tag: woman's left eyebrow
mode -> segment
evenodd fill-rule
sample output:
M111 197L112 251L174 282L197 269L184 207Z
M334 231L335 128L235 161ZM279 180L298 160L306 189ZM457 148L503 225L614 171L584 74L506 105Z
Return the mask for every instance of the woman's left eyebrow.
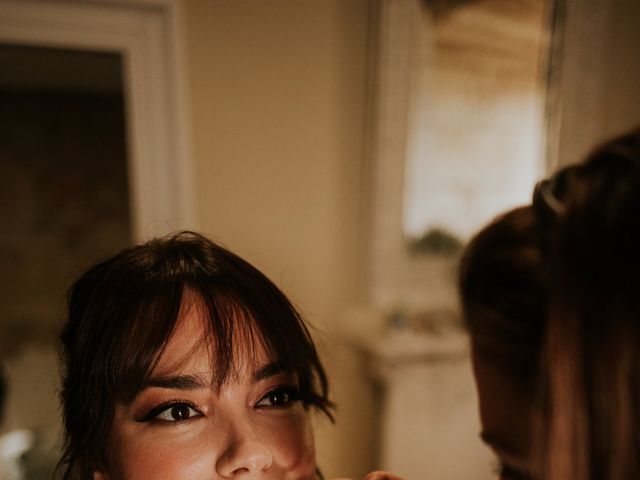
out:
M179 390L189 390L189 391L210 388L210 381L206 381L202 377L195 375L176 375L174 376L165 376L149 378L144 384L141 390L148 388L154 387ZM280 363L272 362L261 367L252 374L252 382L255 383L281 373L285 370Z
M200 377L195 375L179 375L175 376L171 376L150 378L143 385L142 390L152 387L181 390L197 390L206 388L209 386L209 382L205 381Z
M280 363L274 362L267 364L257 370L253 373L252 378L253 383L255 383L270 377L274 376L283 372L284 370L283 366Z

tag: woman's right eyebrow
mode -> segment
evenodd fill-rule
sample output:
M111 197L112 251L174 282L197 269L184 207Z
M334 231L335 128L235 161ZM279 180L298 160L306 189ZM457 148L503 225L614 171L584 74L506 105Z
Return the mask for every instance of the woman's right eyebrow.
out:
M190 391L208 388L210 385L210 381L205 381L200 377L196 375L177 375L171 376L153 377L144 382L141 390L148 388L154 387L179 390L186 390Z

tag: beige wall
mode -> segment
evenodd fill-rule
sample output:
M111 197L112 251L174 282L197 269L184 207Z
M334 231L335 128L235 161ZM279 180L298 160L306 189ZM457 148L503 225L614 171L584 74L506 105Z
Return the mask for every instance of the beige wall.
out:
M345 309L360 297L363 174L368 12L370 3L366 0L186 0L185 5L189 81L197 195L201 229L262 269L298 304L308 319L327 334L318 336L332 355L324 355L335 387L335 398L341 405L336 428L320 422L318 439L319 459L327 475L360 475L370 465L371 440L366 424L361 431L358 419L370 407L359 405L359 397L367 397L366 385L348 380L361 368L355 355L346 347L333 345L334 333Z

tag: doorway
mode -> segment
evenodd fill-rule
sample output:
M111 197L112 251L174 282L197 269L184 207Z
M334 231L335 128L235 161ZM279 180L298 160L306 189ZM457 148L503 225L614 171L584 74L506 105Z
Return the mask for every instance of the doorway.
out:
M179 59L179 0L74 1L0 0L0 165L0 203L5 220L0 228L0 264L3 272L0 314L0 364L7 381L7 398L3 409L0 387L0 451L10 452L11 461L0 457L0 478L23 479L50 478L61 447L59 428L57 338L65 312L65 292L78 273L103 256L133 243L177 229L196 229L193 196L181 63ZM2 468L10 470L4 478Z
M4 274L0 278L0 359L4 368L6 399L0 431L4 468L13 471L11 478L52 478L53 469L59 457L60 431L57 395L59 390L55 342L64 316L66 290L80 272L99 259L128 245L131 239L124 98L122 82L122 57L116 53L58 49L2 44L0 50L0 209L6 216L0 227L0 262Z

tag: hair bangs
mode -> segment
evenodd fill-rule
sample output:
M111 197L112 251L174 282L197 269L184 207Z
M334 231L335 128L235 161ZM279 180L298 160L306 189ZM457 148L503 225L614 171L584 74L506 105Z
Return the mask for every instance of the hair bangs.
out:
M167 285L159 285L154 288L148 288L131 318L126 318L127 329L122 336L117 347L113 352L113 358L106 386L111 388L114 393L115 398L126 403L130 402L141 389L151 374L175 330L178 323L183 302L183 285L179 282Z
M328 400L328 382L310 334L300 314L285 296L267 277L245 262L242 270L223 284L188 284L203 301L207 309L208 327L208 342L213 348L212 359L215 363L215 384L219 387L238 372L239 362L248 359L255 364L258 348L264 348L271 361L284 371L295 375L299 383L301 397L305 405L316 407L332 419L333 403Z
M317 388L321 397L326 397L326 381L309 334L297 312L286 298L279 292L273 292L268 296L261 295L264 285L254 291L245 283L242 289L236 289L231 286L189 285L206 309L206 343L211 349L210 353L213 364L214 383L219 389L225 382L237 378L239 372L247 361L253 365L257 364L259 350L264 349L271 363L275 364L283 371L294 374L299 382L303 400L308 404L316 404L314 392Z

